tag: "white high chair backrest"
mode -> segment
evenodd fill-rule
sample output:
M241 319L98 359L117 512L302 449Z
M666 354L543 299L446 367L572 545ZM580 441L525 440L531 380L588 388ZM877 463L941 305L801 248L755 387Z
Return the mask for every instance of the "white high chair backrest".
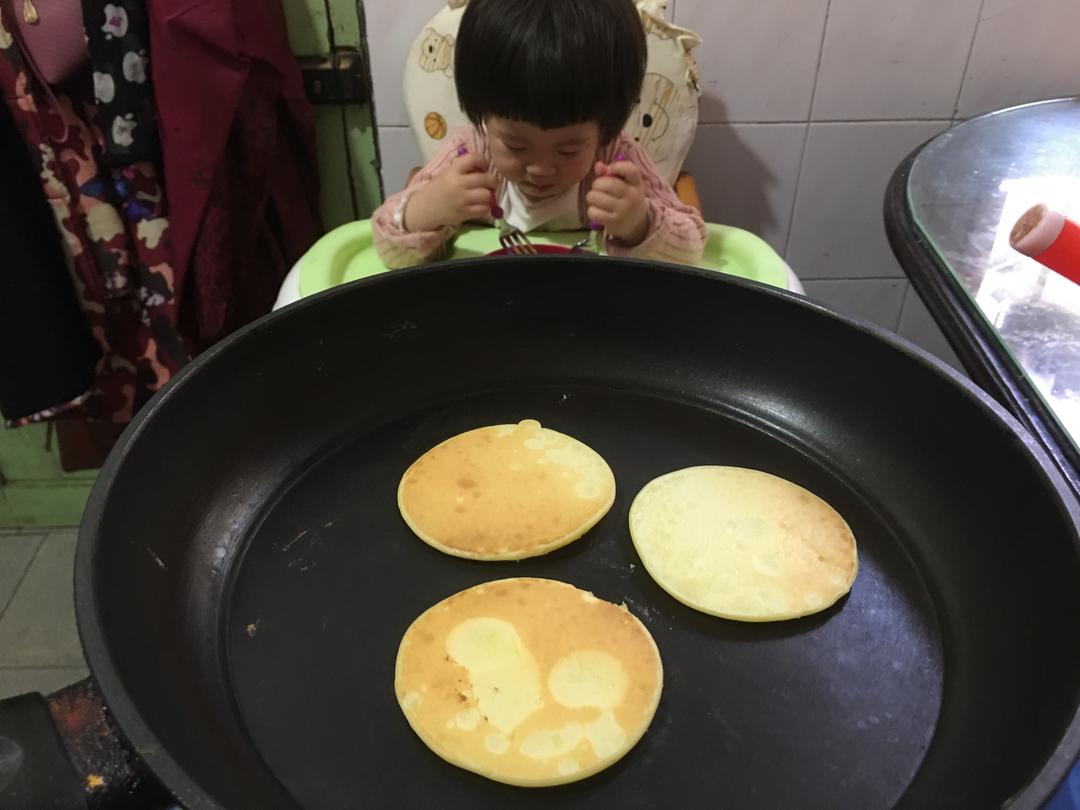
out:
M676 179L692 143L698 120L698 68L691 50L702 42L696 33L670 23L664 15L668 0L637 0L636 4L647 34L648 61L640 100L623 129L641 143L655 163L661 176L672 184ZM407 110L425 162L433 156L445 137L468 123L458 104L453 76L455 38L467 0L448 0L447 6L436 14L419 33L408 56L404 73L404 98Z

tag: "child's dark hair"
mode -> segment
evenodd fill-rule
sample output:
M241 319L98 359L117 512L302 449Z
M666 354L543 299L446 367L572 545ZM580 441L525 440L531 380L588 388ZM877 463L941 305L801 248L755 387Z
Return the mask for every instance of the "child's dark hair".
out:
M619 134L639 96L647 58L645 32L632 0L470 0L463 14L455 48L455 80L460 104L467 117L478 127L488 115L523 121L548 129L593 121L598 122L602 142L609 143Z

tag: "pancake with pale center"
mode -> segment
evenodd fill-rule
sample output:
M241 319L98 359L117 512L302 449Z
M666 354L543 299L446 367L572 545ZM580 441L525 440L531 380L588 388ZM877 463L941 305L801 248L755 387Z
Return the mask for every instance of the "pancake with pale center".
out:
M485 583L455 594L427 610L405 631L396 662L395 692L410 725L428 747L446 761L499 782L528 787L550 786L583 779L615 763L637 743L651 722L661 695L663 675L659 652L649 632L628 610L565 583L545 579L517 578Z
M451 437L423 455L407 469L398 487L398 505L405 522L421 539L443 552L460 557L487 560L513 560L544 554L578 539L605 515L615 500L615 480L610 468L601 456L581 442L528 419L516 425L499 425L479 428Z
M764 472L737 467L703 466L679 470L652 480L636 496L629 513L630 535L641 559L653 579L672 596L694 609L725 618L746 621L770 621L797 618L827 609L850 590L858 568L855 538L844 519L822 499L798 485Z

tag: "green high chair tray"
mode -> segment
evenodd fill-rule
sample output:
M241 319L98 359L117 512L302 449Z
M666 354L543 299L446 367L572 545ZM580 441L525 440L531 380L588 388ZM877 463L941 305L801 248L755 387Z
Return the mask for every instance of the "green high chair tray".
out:
M387 271L375 251L370 220L361 220L338 227L320 239L302 259L299 272L299 290L302 298L341 284ZM700 267L787 289L788 277L786 266L777 253L763 240L747 231L732 227L709 223L707 227L709 236ZM466 226L452 243L448 258L459 259L489 254L500 248L497 228ZM536 233L528 235L534 243L569 247L581 239L585 232Z

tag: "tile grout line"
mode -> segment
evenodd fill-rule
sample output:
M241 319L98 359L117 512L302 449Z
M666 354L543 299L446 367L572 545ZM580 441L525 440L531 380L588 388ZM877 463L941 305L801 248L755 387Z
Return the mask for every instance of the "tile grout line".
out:
M14 601L30 569L37 560L45 543L48 538L48 533L44 533L41 537L36 549L31 556L30 560L17 580L10 597L0 608L0 620L2 620L7 610Z
M793 196L791 213L785 235L783 254L785 261L788 257L794 222L797 211L797 204L807 151L809 136L821 66L825 45L832 0L827 0L818 55L815 67L814 81L811 94L807 119L804 123L805 126Z
M959 108L963 90L977 38L978 31L982 21L982 17L985 4L985 0L980 0L971 38L960 80L952 115L954 122L959 113Z
M902 320L902 316L907 303L908 297L910 293L911 287L910 281L907 281L905 287L904 294L901 300L901 304L897 312L895 322L895 326L891 329L894 333L899 334Z

